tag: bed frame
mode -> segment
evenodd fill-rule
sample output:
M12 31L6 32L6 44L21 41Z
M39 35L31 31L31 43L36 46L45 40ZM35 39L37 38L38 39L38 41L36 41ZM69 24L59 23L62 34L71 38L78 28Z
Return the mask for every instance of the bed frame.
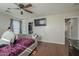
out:
M37 47L38 43L38 42L37 38L34 39L35 41L30 47L26 48L23 52L18 55L20 56L27 56Z

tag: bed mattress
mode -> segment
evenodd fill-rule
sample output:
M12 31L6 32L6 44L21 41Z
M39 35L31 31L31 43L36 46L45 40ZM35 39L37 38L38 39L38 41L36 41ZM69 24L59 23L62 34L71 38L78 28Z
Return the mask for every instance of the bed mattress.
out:
M0 56L17 56L18 55L30 46L35 42L33 39L29 38L21 38L17 39L17 40L15 44L8 45L4 47L0 48Z

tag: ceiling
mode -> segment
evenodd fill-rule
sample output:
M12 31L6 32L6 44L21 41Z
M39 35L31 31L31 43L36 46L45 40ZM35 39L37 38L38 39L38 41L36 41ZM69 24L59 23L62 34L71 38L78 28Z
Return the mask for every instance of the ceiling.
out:
M33 14L31 14L27 12L25 12L25 10L23 15L20 14L20 10L13 9L9 10L11 12L4 12L8 9L6 8L17 8L18 6L16 4L12 3L0 3L0 15L2 13L10 15L14 17L23 19L26 18L31 18L44 16L49 15L53 14L51 15L56 14L69 12L78 11L79 9L79 4L69 3L32 3L32 8L31 9L33 12ZM27 4L29 3L25 3L23 4Z

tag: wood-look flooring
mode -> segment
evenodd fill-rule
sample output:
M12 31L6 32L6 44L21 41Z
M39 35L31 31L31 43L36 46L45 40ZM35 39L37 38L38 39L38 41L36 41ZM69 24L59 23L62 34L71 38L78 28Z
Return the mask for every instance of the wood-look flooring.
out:
M37 45L39 46L32 52L31 56L66 56L67 55L67 51L66 50L65 45L57 44L49 43L41 42Z

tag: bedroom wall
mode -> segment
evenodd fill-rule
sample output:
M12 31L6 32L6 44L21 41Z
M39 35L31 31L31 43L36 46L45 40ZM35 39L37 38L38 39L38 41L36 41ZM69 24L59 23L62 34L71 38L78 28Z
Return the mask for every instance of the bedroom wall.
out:
M0 38L2 34L2 33L6 31L10 24L10 17L9 16L4 14L0 14Z
M65 20L63 19L67 18L71 17L69 18L78 17L79 16L79 12L75 11L77 12L73 12L69 13L70 12L61 14L54 15L50 15L42 17L30 18L22 21L24 22L23 25L24 25L23 28L23 33L28 34L28 24L27 26L28 22L34 22L34 19L42 18L46 17L44 18L47 18L47 26L41 26L35 27L34 25L33 30L33 32L39 34L37 35L41 36L42 40L41 38L41 41L52 43L63 44L65 44Z

